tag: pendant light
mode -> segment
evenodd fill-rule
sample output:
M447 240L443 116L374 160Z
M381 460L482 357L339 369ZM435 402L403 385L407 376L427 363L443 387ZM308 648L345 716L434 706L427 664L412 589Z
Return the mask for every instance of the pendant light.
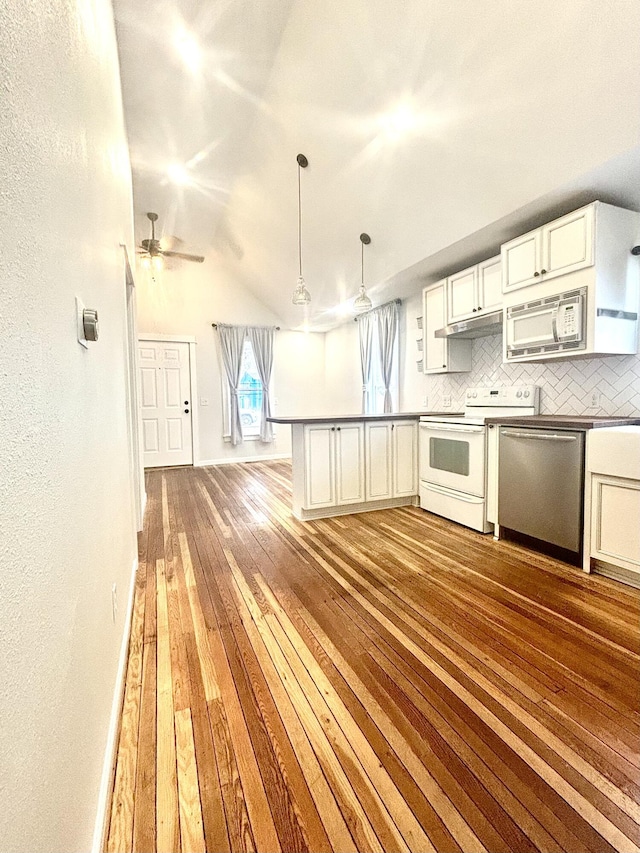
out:
M304 154L297 154L298 174L298 244L299 266L299 275L296 286L293 293L292 302L296 305L308 305L311 301L311 296L306 286L302 273L301 231L301 182L300 177L302 168L308 167L308 161Z
M362 233L359 238L361 242L361 285L359 291L359 293L354 302L354 308L357 313L362 313L371 310L372 306L372 302L366 293L364 282L364 246L370 244L371 240L370 236L366 233Z

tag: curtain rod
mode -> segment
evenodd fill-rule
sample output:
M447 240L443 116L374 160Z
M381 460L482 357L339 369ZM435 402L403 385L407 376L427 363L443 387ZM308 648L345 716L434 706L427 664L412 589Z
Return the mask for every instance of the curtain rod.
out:
M267 326L255 327L254 325L254 328L272 328L278 331L281 330L281 326ZM218 327L219 323L212 323L212 326L214 329Z
M369 314L374 313L387 305L396 304L400 305L403 301L399 298L396 298L385 303L361 314L353 318L356 323L360 318Z

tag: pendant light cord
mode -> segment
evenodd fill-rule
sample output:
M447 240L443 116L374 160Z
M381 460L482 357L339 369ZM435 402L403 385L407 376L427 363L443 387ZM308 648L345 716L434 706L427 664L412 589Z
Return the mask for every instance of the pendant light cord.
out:
M364 242L361 242L361 284L364 288Z
M299 276L302 277L302 263L301 240L301 167L299 162L298 165L298 238L299 260Z

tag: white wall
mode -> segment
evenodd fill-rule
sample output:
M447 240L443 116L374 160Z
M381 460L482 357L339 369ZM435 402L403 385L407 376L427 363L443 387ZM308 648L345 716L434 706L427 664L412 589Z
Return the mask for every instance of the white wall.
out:
M0 6L0 76L2 80L0 252L0 580L0 645L3 651L0 684L0 850L8 851L88 851L91 846L122 636L127 595L136 551L126 413L126 353L124 268L121 242L132 242L130 175L123 122L111 6L108 0L5 0ZM101 339L87 352L76 341L74 295L100 312ZM111 613L111 584L118 583L119 613L114 625Z
M252 459L276 455L289 455L291 450L290 426L276 425L274 442L264 443L257 440L246 440L235 447L223 439L221 364L217 336L211 323L220 322L243 325L278 325L279 319L228 274L214 255L209 255L202 265L183 262L152 277L147 271L139 270L137 275L138 323L140 332L155 334L191 335L196 337L196 364L198 389L199 457L194 460L196 464ZM325 403L324 350L325 334L287 331L283 330L275 332L272 413L284 415L323 414ZM199 405L202 397L208 399L209 406Z

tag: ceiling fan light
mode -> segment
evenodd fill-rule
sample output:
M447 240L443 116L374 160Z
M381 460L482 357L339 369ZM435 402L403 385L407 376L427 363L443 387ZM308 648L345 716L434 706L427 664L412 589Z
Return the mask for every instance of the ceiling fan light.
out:
M372 303L369 297L367 296L364 285L360 285L359 293L354 302L354 308L357 313L362 313L372 309Z
M151 263L155 271L161 271L164 267L164 262L162 256L156 255L151 258Z
M147 255L143 255L140 259L140 264L143 269L149 269L151 265L151 258Z
M293 293L292 300L293 304L298 305L308 305L311 301L311 296L307 288L303 276L298 276L297 283Z

